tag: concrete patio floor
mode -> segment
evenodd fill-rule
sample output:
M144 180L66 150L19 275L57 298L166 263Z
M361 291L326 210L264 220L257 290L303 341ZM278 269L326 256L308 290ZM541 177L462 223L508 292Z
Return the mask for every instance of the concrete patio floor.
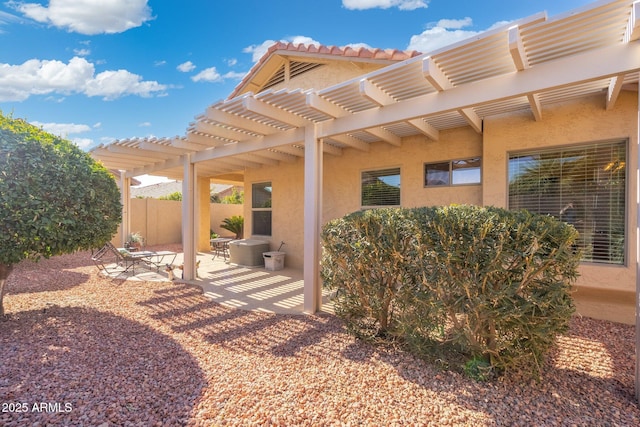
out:
M303 314L303 274L302 270L285 267L278 271L268 271L263 267L247 267L230 264L221 257L215 257L209 252L198 252L197 259L200 263L198 270L198 279L191 281L181 280L181 271L178 267L174 269L175 283L187 283L202 288L204 295L222 305L245 310L284 314ZM113 265L109 268L114 270L108 277L120 280L145 281L168 281L168 273L161 268L157 271L155 267L136 266L134 275L131 271L125 272ZM333 313L333 308L329 298L329 292L323 289L322 313ZM183 253L178 253L173 263L174 267L183 264Z

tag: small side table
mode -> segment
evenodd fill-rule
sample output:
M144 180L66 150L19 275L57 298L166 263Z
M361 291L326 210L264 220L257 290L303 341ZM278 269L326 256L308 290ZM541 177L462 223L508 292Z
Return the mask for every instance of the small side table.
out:
M220 256L226 261L229 256L229 243L235 239L229 238L216 238L210 240L211 247L213 252L213 259Z

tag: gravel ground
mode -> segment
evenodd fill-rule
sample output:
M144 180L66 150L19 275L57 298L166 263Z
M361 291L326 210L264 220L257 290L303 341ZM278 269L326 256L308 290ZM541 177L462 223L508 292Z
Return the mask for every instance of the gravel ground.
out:
M307 316L270 315L226 308L208 300L195 288L175 283L110 281L97 275L85 252L17 266L9 280L5 304L7 319L0 323L0 426L80 425L85 426L266 426L391 426L508 425L537 426L640 426L640 412L634 398L634 327L576 317L569 333L561 338L541 382L506 380L480 384L453 372L443 372L398 350L380 350L364 344L346 334L340 321L329 315Z

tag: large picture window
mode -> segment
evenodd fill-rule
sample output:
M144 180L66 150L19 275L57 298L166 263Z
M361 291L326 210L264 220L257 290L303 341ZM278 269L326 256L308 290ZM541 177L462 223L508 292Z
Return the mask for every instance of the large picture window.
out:
M400 168L390 168L381 170L363 171L361 175L361 207L400 206Z
M264 182L252 184L252 235L271 236L272 234L272 187L271 182Z
M626 141L615 141L553 150L535 151L513 154L509 156L509 209L526 209L533 212L552 215L573 225L580 234L578 244L583 253L582 260L596 263L625 264L626 168Z

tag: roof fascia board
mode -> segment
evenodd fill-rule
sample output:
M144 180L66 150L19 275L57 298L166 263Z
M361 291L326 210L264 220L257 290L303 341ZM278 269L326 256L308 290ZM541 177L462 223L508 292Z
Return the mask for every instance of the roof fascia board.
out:
M491 102L529 95L582 82L597 80L640 70L640 43L633 43L615 45L537 65L528 69L470 83L452 88L446 91L433 93L392 104L324 122L319 129L321 138L351 132L445 112L455 111Z

